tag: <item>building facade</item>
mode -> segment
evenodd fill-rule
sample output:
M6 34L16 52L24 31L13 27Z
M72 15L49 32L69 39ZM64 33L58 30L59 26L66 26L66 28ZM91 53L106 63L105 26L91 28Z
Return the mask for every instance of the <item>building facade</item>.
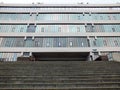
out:
M5 4L1 3L0 6L0 60L5 61L16 61L18 57L22 56L24 57L29 56L42 57L39 60L45 59L45 57L53 59L55 58L62 57L61 60L65 57L70 59L71 58L78 59L85 58L85 60L95 60L98 56L103 55L107 55L109 60L113 60L120 61L120 4L86 4L70 4L66 5L62 4L63 5L57 4L59 5L45 4L26 4L28 5L22 4Z

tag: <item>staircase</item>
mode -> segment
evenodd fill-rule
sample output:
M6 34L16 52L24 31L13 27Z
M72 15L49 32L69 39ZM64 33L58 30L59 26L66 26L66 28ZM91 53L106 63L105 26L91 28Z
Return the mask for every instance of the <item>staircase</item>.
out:
M99 61L94 62L86 61L42 61L28 62L30 61L23 62L17 61L19 62L0 62L0 90L120 90L120 63L118 62Z

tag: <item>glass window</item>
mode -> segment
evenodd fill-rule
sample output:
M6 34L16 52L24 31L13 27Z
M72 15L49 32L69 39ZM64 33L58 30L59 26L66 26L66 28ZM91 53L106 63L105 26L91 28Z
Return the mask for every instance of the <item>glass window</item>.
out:
M82 41L82 46L83 48L84 44Z
M58 32L61 32L61 27L58 27Z
M34 26L36 25L29 25L27 29L27 32L35 32L36 27Z
M70 42L70 47L72 47L73 46L73 42L71 40Z
M116 47L117 45L118 47L118 43L117 40L114 41Z
M15 32L15 27L12 27L12 32Z
M42 27L41 30L41 32L44 32L44 27Z
M24 52L23 55L24 56L28 57L29 56L29 52Z
M35 41L35 47L38 47L39 46L39 42L37 41Z
M107 44L106 40L103 40L104 45L107 46Z
M80 20L80 16L78 16L78 20Z
M113 19L116 20L116 16L113 16Z
M115 32L115 28L112 28L112 31Z
M47 47L51 46L49 45L51 44L47 42Z
M23 29L25 28L21 27L20 30L20 32L23 32Z
M111 20L111 18L112 17L108 16L108 20Z
M61 47L61 43L59 41L59 47Z
M93 41L94 46L96 46L96 40Z
M77 27L77 32L80 32L80 27Z
M10 43L10 41L6 41L5 46L8 47L9 47Z
M100 19L103 20L103 16L100 16Z

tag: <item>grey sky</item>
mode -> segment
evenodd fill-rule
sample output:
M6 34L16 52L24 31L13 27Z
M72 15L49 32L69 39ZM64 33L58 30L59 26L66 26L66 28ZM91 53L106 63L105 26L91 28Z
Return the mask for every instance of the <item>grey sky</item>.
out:
M46 4L52 4L50 3L56 4L54 3L59 4L65 4L63 3L68 4L66 3L71 4L75 4L79 2L83 2L85 4L88 2L92 4L96 3L101 4L99 3L103 4L102 3L108 4L106 3L115 3L119 2L120 4L120 0L0 0L0 2L9 3L25 3L25 4L34 2L35 3L40 2Z

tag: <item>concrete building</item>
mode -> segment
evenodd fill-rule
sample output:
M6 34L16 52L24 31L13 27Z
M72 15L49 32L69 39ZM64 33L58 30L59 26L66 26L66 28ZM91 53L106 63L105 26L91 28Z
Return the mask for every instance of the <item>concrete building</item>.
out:
M90 61L94 60L100 56L103 55L107 55L109 60L109 61L114 60L119 61L120 55L120 4L86 4L67 4L69 5L64 4L60 5L45 4L37 3L39 4L5 4L1 3L0 6L0 60L5 61L16 61L18 57L22 56L23 57L27 57L31 56L35 57L35 60L90 60Z

